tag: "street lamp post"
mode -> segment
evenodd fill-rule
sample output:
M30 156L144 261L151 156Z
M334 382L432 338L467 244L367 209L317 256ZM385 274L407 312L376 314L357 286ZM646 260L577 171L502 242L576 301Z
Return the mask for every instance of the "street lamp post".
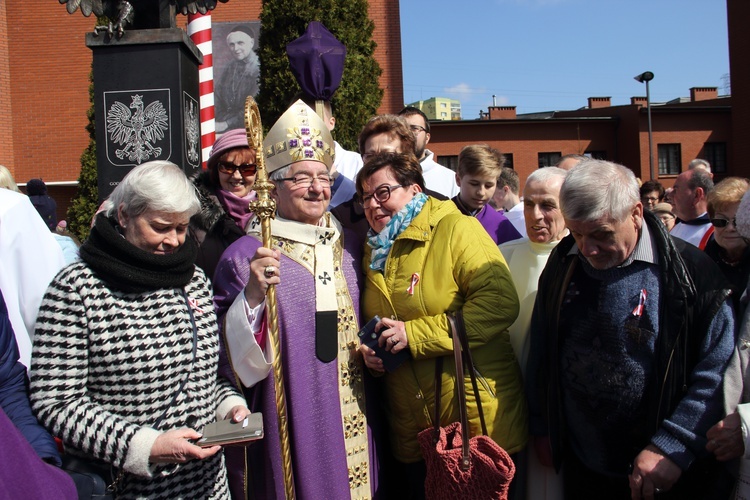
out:
M649 163L650 179L654 180L653 149L653 138L652 133L651 110L649 83L654 77L653 72L648 71L634 77L635 80L642 83L645 82L646 88L648 132L649 146Z

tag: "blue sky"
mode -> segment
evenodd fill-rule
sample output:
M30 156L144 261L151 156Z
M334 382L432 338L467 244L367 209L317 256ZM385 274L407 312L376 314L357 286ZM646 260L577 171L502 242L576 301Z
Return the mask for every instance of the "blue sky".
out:
M588 97L610 96L614 105L629 104L631 96L646 96L645 86L632 78L646 70L656 75L650 84L651 102L662 102L689 95L689 88L699 86L717 86L721 95L727 93L729 68L727 39L726 0L400 0L404 87L404 98L406 103L437 96L461 100L463 119L472 119L492 104L492 94L497 95L497 105L515 105L518 113L581 108L586 105Z

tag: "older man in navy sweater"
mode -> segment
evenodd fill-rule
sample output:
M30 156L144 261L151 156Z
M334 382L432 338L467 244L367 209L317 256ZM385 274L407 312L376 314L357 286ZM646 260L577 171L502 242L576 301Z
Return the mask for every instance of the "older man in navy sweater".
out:
M704 451L706 430L721 417L720 377L734 346L734 323L727 285L711 260L693 246L669 236L656 217L643 210L634 173L625 167L600 160L588 160L569 171L560 193L562 211L571 235L563 239L552 254L541 277L531 328L531 349L526 376L534 444L558 470L563 465L566 498L574 498L678 498L707 498L723 477L718 466Z

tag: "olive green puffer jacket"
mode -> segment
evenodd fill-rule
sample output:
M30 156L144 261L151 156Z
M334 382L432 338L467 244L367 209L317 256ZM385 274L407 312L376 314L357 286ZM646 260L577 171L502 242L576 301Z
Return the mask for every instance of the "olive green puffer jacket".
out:
M370 269L370 252L367 246L363 260L366 279L362 308L366 320L376 315L404 321L412 358L386 377L390 431L395 458L408 464L422 459L416 434L431 426L435 400L434 387L435 359L444 356L441 407L441 426L458 420L455 393L455 373L448 315L462 308L468 337L478 378L482 404L489 435L509 453L520 451L527 442L527 412L520 371L510 343L508 329L517 317L519 309L518 299L507 265L497 247L477 220L461 214L452 202L430 198L406 230L396 238L386 261L384 274ZM473 390L468 373L464 380L472 435L481 434L481 429ZM418 281L411 295L407 290L418 275Z

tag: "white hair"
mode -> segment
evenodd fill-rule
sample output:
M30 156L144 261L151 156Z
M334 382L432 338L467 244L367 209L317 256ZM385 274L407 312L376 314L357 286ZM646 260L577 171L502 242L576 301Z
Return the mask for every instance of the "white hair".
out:
M552 179L556 177L561 178L563 181L567 177L568 171L564 169L557 167L546 167L544 168L540 168L531 173L526 180L526 186L531 182L536 182L545 183Z
M292 165L293 164L289 164L274 171L269 174L269 180L276 183L281 182L281 179L287 177Z
M569 171L561 188L560 197L561 209L565 218L570 220L584 222L591 221L606 217L618 221L623 221L636 204L640 202L639 187L635 176L631 170L621 165L602 160L587 159Z
M743 238L750 238L750 191L747 191L743 196L738 207L735 217L737 230Z
M693 159L688 165L688 170L692 170L696 168L702 169L710 173L711 173L711 167L709 162L705 160L701 159Z
M158 160L145 163L132 169L114 190L109 198L110 205L107 211L107 216L114 217L121 206L126 214L132 217L138 216L149 210L161 212L193 215L199 211L200 205L195 188L182 170L172 162Z

